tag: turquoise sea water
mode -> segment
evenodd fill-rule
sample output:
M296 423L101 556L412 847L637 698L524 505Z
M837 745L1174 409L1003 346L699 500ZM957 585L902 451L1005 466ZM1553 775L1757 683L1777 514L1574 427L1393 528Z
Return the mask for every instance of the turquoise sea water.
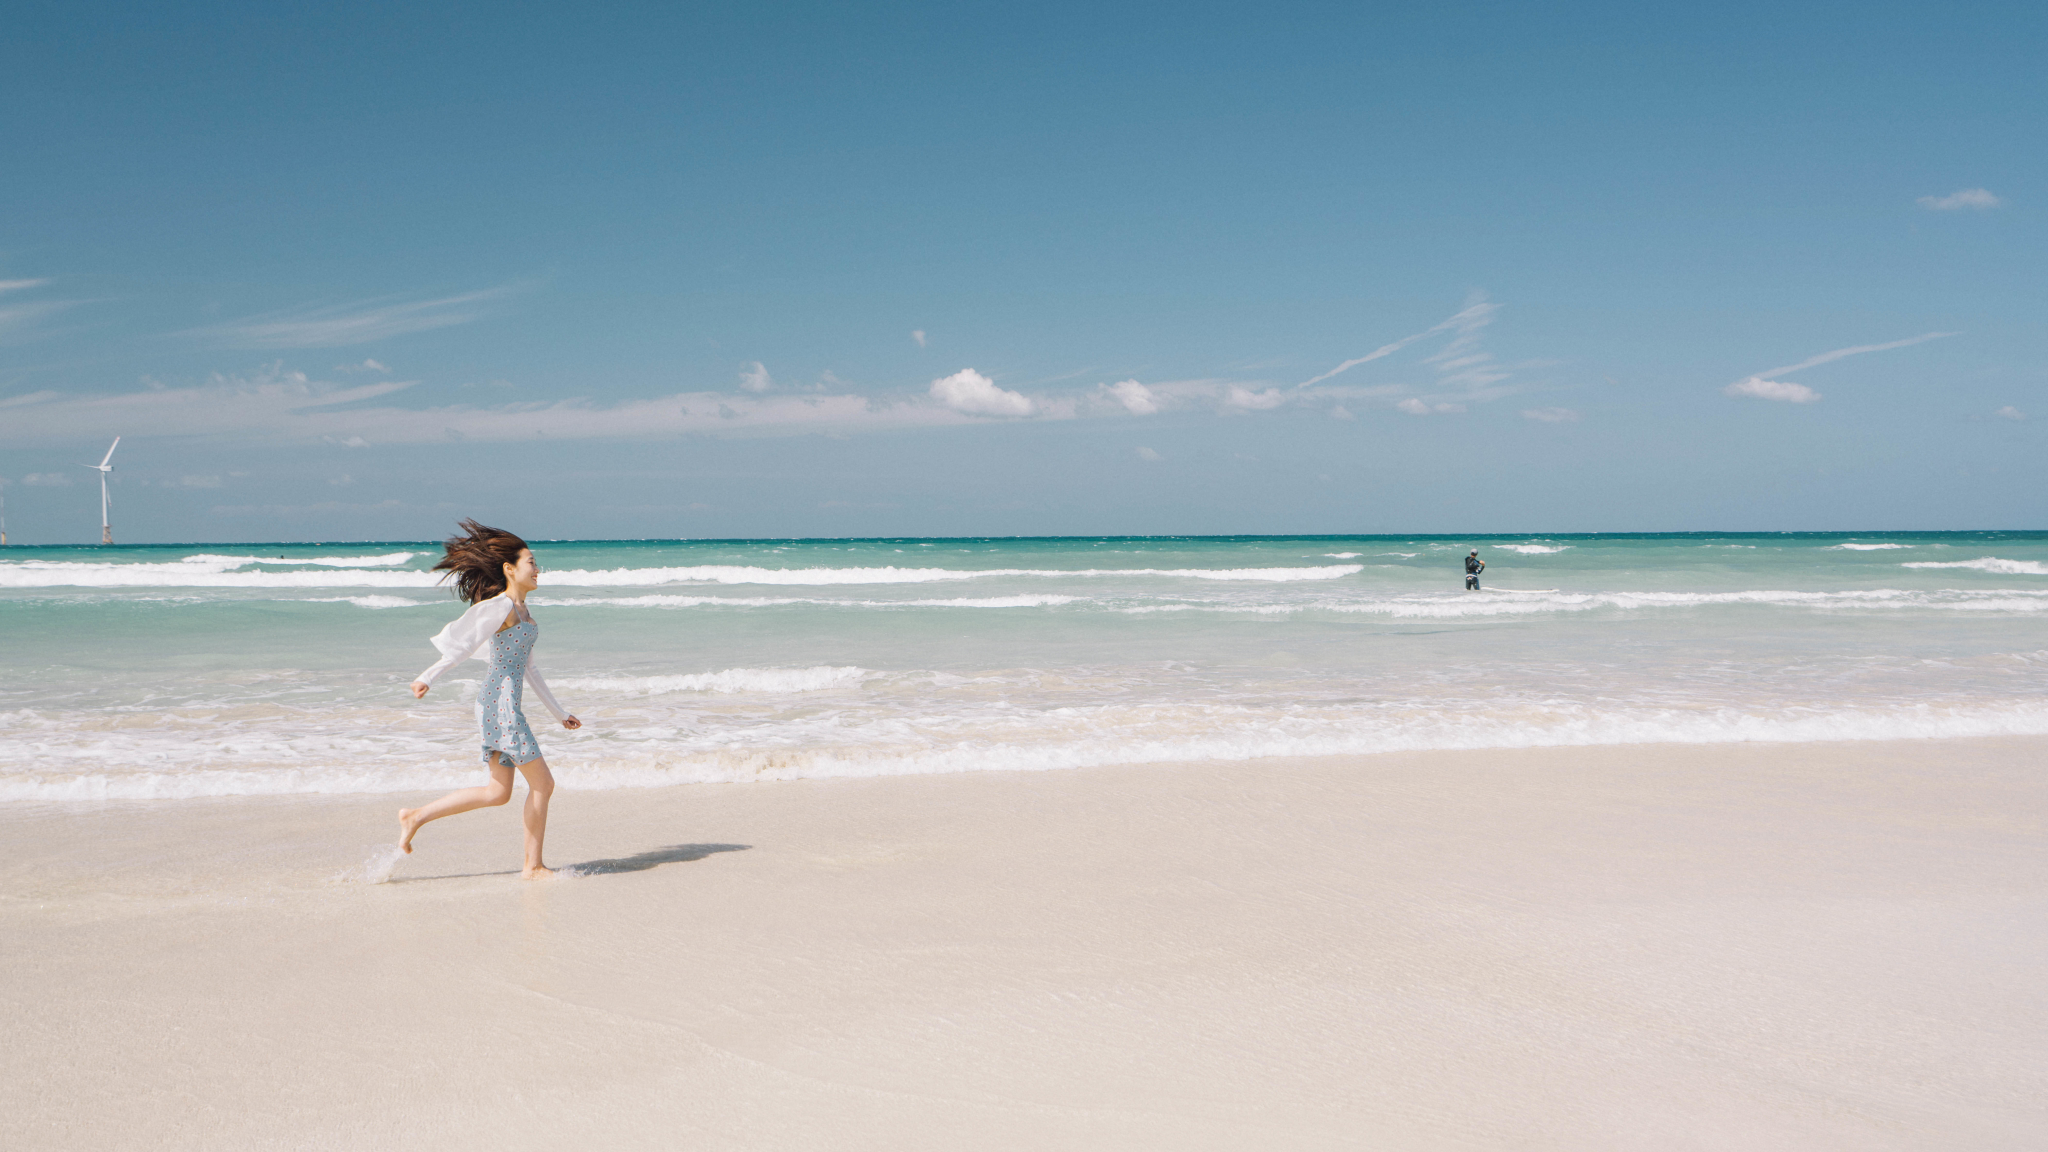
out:
M536 543L543 584L530 601L543 632L537 652L558 696L588 724L572 735L528 710L565 787L606 787L1420 749L1657 742L1792 741L2048 733L2048 533L1990 533L1460 537L1124 538ZM462 608L429 574L437 544L378 544L26 548L0 550L0 801L435 789L477 776L472 662L415 703L404 686L435 657L427 639ZM1460 557L1475 546L1489 563L1482 592L1463 592Z

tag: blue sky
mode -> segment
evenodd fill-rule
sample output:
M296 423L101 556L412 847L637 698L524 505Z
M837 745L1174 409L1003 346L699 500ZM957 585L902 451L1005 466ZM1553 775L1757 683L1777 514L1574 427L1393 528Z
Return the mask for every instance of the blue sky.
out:
M2043 322L2043 10L2023 5L981 5L15 4L0 52L0 489L15 542L92 542L99 533L91 464L116 434L115 537L123 542L425 538L470 514L536 537L1506 531L2040 527L2048 341Z

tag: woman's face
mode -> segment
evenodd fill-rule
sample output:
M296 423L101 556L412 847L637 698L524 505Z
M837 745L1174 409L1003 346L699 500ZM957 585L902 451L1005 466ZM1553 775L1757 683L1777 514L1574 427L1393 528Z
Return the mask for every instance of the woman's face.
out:
M516 563L505 565L508 583L527 588L537 587L539 569L530 549L522 549Z

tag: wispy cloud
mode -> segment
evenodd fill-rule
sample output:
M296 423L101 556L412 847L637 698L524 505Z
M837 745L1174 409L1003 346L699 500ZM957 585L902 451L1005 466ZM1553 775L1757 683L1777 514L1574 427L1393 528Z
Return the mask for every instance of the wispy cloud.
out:
M1140 446L1134 449L1134 454L1141 460L1148 462L1158 462L1163 460L1163 456L1151 447Z
M1480 298L1454 316L1430 328L1402 338L1357 358L1347 360L1328 371L1302 382L1296 388L1305 388L1329 379L1354 367L1383 358L1426 338L1453 330L1459 330L1461 340L1474 335L1488 323L1497 306Z
M2027 419L2026 413L2016 407L2008 405L1997 410L1994 415L1999 418L2014 421L2023 421Z
M912 339L920 348L927 347L927 333L923 330L914 330L910 333Z
M1576 422L1581 418L1579 413L1572 409L1561 407L1547 407L1543 408L1522 410L1520 414L1527 420L1544 423L1557 423Z
M485 316L487 302L506 296L516 289L509 286L435 299L407 301L380 300L272 313L189 331L189 335L234 348L261 349L298 349L348 346L469 323Z
M764 392L770 390L774 384L773 379L761 361L752 361L742 365L739 381L741 387L748 392Z
M1946 196L1921 196L1917 201L1922 207L1937 211L1953 211L1965 209L1984 210L2002 206L2003 200L1983 187L1959 190Z
M45 300L0 304L0 342L13 342L47 334L47 330L37 331L42 321L87 301L71 299L67 300ZM28 279L0 280L0 294L30 290L52 283L47 279Z
M156 388L112 395L74 395L45 391L8 400L7 418L0 421L0 447L55 444L122 430L132 436L322 444L353 448L460 442L534 442L552 440L628 440L692 435L782 435L974 424L991 415L1071 415L1042 408L1030 398L986 383L989 409L974 407L975 384L956 380L954 391L940 390L967 405L956 409L935 396L912 396L891 400L853 394L690 392L603 405L581 398L501 404L411 408L369 403L413 387L417 382L392 380L348 386L314 380L274 364L250 377L215 376L201 387Z
M1812 403L1820 400L1823 394L1805 385L1774 379L1780 375L1796 372L1851 356L1905 347L1958 334L1954 332L1931 332L1914 337L1886 343L1846 347L1823 353L1794 364L1768 369L1725 386L1722 391L1725 395L1795 403Z

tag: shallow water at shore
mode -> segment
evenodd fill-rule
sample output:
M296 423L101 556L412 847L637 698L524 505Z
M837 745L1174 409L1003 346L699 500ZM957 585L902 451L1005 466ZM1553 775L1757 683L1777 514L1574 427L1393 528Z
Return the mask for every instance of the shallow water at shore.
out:
M2048 734L2048 533L1460 537L1390 537L538 543L544 585L531 600L544 635L537 652L559 696L588 723L581 733L535 725L564 785L583 788L1457 748ZM0 627L10 655L0 675L0 801L427 790L473 777L475 733L462 668L421 704L403 686L434 656L426 639L460 609L429 573L433 545L373 544L11 549L0 554ZM1472 547L1490 562L1480 593L1462 591L1459 559Z

